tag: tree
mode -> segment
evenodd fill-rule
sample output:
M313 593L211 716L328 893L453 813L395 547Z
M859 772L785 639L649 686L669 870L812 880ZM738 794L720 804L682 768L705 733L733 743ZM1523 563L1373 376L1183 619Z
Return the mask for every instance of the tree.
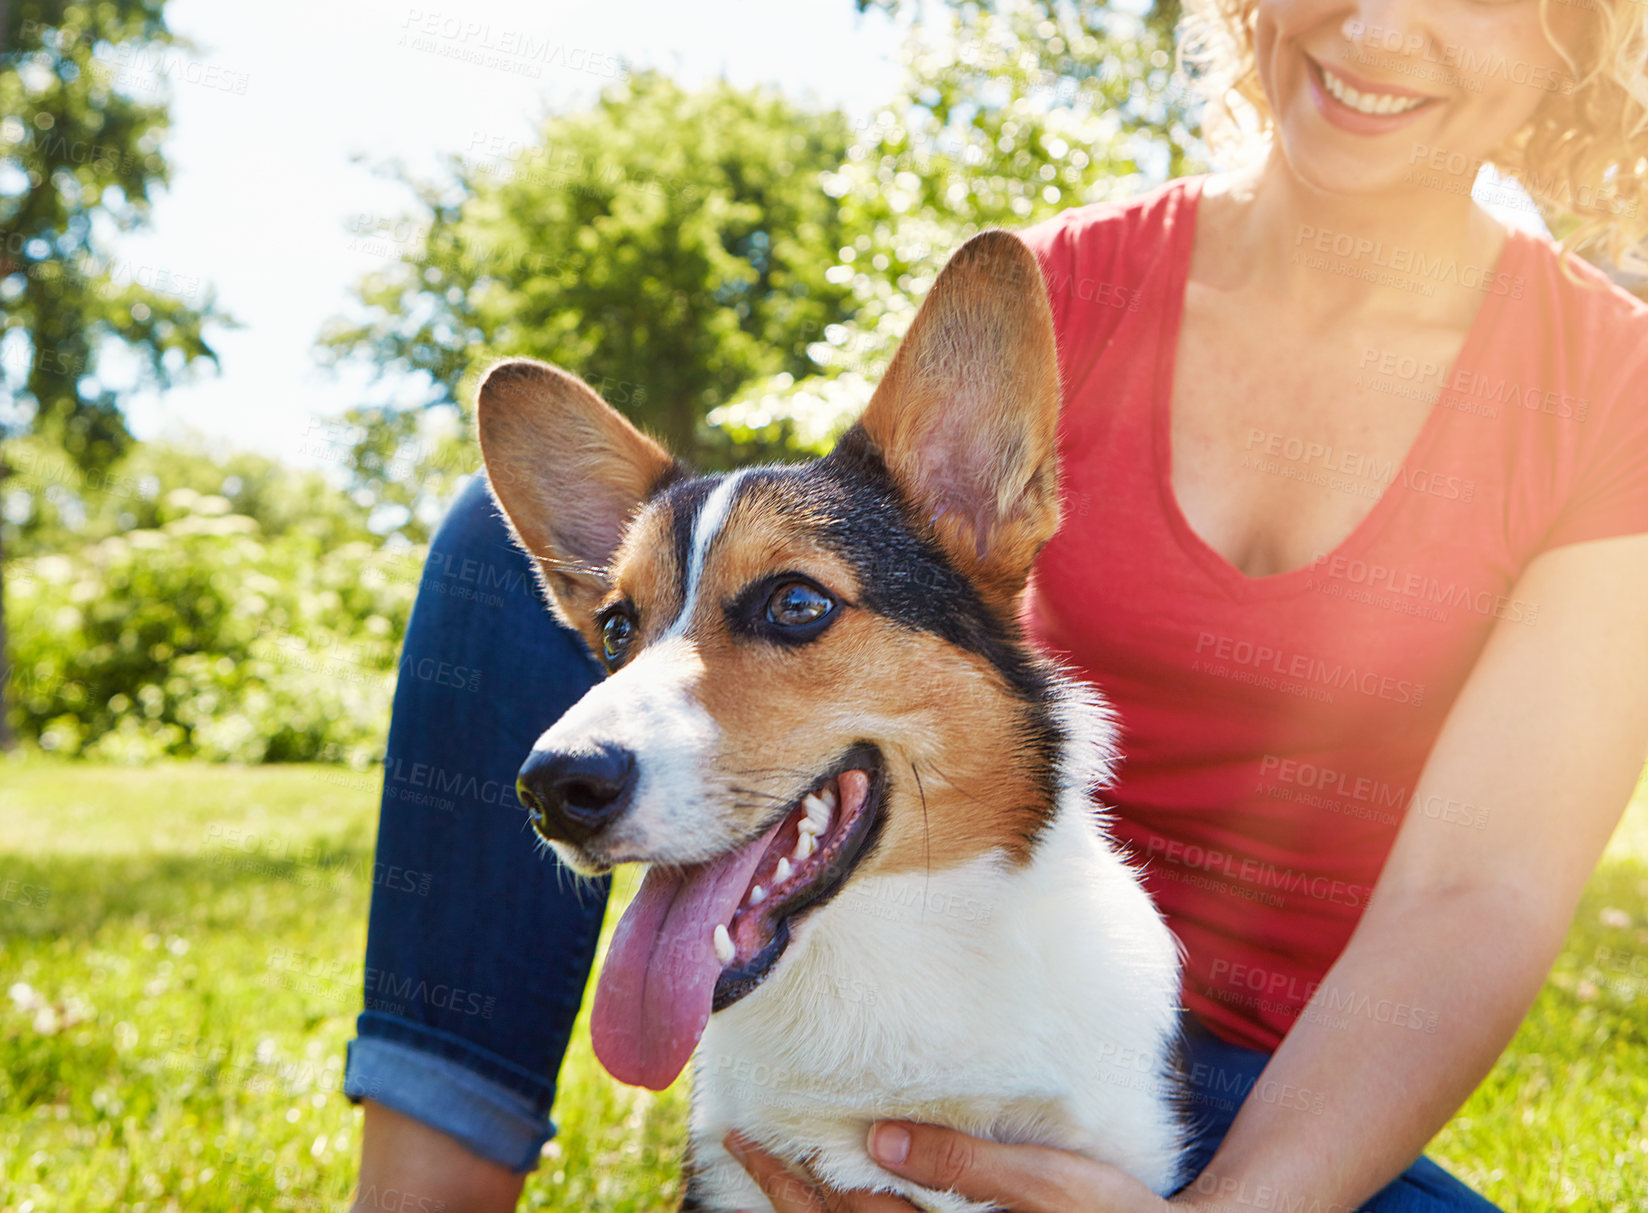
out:
M690 93L658 73L645 72L611 87L588 110L548 118L536 145L500 163L450 161L450 181L417 185L418 211L408 218L356 232L368 241L378 236L395 259L358 287L367 319L333 325L320 341L323 358L365 357L382 368L423 374L427 406L468 407L465 381L495 356L529 355L561 364L581 374L612 402L687 457L720 464L744 455L703 424L705 413L755 379L813 371L805 348L845 312L851 293L824 276L845 238L835 203L819 187L820 174L836 169L847 149L847 122L836 112L808 112L766 90L743 91L723 82ZM404 409L352 413L362 430L357 471L385 499L412 508L413 479L386 477L381 470L417 441Z
M1038 89L1052 87L1061 105L1104 116L1138 168L1160 180L1199 170L1206 149L1196 131L1198 100L1173 79L1177 28L1182 15L1181 0L1141 0L1119 4L1106 0L947 0L952 26L963 44L984 35L1004 45L1003 33L1011 32L1011 69L1020 82L1033 82ZM984 61L966 60L972 69L951 73L951 83L962 86L960 96L982 99L993 89ZM858 9L896 13L910 0L853 0Z
M1048 0L952 1L933 22L916 24L904 50L906 78L898 94L862 127L840 168L824 177L824 189L840 203L842 223L854 236L825 277L853 290L852 318L831 328L811 352L820 374L792 382L782 380L713 412L711 420L735 436L762 439L781 432L810 434L813 449L823 450L864 404L932 279L952 250L983 227L1021 228L1071 206L1123 195L1203 166L1185 95L1173 83L1173 33L1178 3L1157 3L1142 15L1114 4ZM901 0L857 0L859 9L897 10Z
M922 293L948 252L981 226L1023 226L1069 205L1120 194L1199 167L1200 146L1187 119L1188 98L1171 85L1177 2L1156 3L1140 15L1112 4L1021 0L984 4L953 0L930 25L917 24L905 49L906 80L899 93L846 143L814 134L839 120L802 116L768 101L773 120L805 125L803 155L760 124L738 123L734 140L716 136L737 95L724 86L693 98L655 75L608 94L593 111L547 122L540 145L515 158L502 178L455 162L451 185L421 187L422 216L358 233L407 250L394 266L361 286L372 319L331 331L322 345L330 357L355 355L428 376L432 405L462 401L461 380L493 354L528 353L570 365L676 447L721 463L826 448L862 406ZM407 410L356 410L356 480L377 497L409 511L445 497L452 471L475 466L467 442L430 441ZM793 262L787 295L759 273L761 239ZM713 148L736 146L739 182L772 182L774 165L786 178L755 191L739 187ZM711 284L727 272L752 284L741 291ZM860 8L896 9L900 0L856 0ZM743 203L768 209L745 218Z
M107 232L137 229L147 221L152 197L167 181L167 165L159 150L168 120L166 104L141 101L120 88L119 67L139 48L153 55L181 45L165 24L162 0L105 0L93 5L54 0L14 0L0 10L0 208L0 437L32 434L60 447L83 473L106 469L129 444L116 390L99 381L99 357L110 344L126 347L144 383L164 387L196 363L215 360L202 326L217 314L208 294L197 307L190 292L155 288L108 251ZM4 617L0 612L0 689L10 685ZM10 742L9 718L0 709L0 746ZM4 500L6 463L0 458L0 500Z

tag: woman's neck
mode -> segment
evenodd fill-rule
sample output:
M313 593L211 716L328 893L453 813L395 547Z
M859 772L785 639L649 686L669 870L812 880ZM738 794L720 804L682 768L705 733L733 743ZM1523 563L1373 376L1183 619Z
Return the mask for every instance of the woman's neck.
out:
M1492 274L1507 236L1506 229L1473 202L1465 182L1459 193L1422 186L1361 196L1323 193L1302 182L1275 148L1259 165L1210 178L1205 191L1197 248L1209 281L1226 289L1240 288L1287 303L1289 311L1333 325L1351 319L1396 315L1423 323L1468 325L1483 295L1473 284Z

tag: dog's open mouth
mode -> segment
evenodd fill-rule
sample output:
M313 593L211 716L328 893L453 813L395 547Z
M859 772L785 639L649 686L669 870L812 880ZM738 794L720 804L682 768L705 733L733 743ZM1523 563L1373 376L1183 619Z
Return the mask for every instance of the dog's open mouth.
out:
M881 755L875 747L863 742L850 748L829 771L783 809L759 837L712 860L681 869L654 865L616 929L598 984L591 1019L592 1044L604 1067L622 1081L656 1090L666 1088L685 1066L713 1011L725 1009L753 990L769 973L789 943L791 919L834 894L865 853L879 823L884 784Z

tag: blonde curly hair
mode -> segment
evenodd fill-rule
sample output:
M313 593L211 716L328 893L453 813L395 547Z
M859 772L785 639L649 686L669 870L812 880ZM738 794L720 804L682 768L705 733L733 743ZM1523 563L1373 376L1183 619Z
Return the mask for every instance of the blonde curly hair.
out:
M1538 205L1554 231L1566 229L1561 243L1571 252L1590 245L1615 264L1641 264L1648 227L1648 8L1639 0L1540 0L1541 25L1572 73L1571 87L1548 92L1529 122L1486 158L1498 171L1517 180ZM1179 67L1205 102L1203 132L1212 147L1243 155L1269 136L1274 121L1254 63L1254 24L1258 0L1185 0L1179 40ZM1551 5L1569 4L1587 15L1576 45L1564 46L1552 30Z

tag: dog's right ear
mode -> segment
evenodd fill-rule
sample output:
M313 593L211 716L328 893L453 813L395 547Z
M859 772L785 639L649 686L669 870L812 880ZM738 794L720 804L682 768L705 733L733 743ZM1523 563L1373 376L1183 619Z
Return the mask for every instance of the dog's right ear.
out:
M528 359L512 359L493 366L484 376L478 392L476 427L490 488L522 546L533 557L556 614L570 626L588 635L592 611L608 589L607 568L637 506L680 469L668 453L612 408L583 381L558 367Z
M955 253L937 277L855 429L868 438L921 521L989 602L1008 612L1025 585L1035 558L1058 526L1058 476L1056 438L1060 393L1055 329L1037 257L1018 236L993 229L974 236ZM858 438L850 429L843 446Z

